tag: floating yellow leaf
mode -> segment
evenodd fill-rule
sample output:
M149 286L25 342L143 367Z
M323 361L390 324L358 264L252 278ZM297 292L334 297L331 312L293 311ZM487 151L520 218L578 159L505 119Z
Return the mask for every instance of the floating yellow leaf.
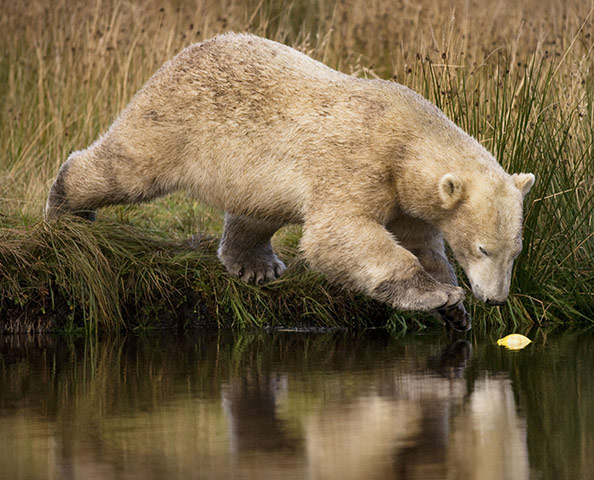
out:
M527 346L531 341L530 339L520 334L511 334L497 340L497 344L505 347L512 350L518 350L523 348Z

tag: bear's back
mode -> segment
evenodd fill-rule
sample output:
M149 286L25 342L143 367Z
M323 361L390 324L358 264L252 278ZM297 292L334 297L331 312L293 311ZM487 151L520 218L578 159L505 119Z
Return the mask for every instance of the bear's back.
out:
M215 37L205 42L191 45L181 52L173 61L190 68L198 68L209 65L221 73L227 72L235 75L260 73L278 79L289 76L295 76L302 81L309 79L320 81L332 80L336 81L351 77L335 70L295 49L271 40L248 34L227 33Z

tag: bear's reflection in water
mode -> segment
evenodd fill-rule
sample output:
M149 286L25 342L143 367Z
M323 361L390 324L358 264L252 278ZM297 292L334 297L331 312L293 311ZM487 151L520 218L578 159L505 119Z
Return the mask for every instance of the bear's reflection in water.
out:
M266 471L273 476L325 479L365 479L407 478L429 479L462 478L524 479L530 476L524 426L517 414L510 380L503 375L488 376L477 380L470 393L463 372L473 350L470 343L459 340L445 347L439 356L429 357L426 368L410 373L384 371L375 383L355 382L350 386L348 378L326 380L318 408L307 408L297 425L289 425L290 415L287 398L299 392L288 391L290 380L287 375L271 372L255 376L248 374L231 379L223 391L223 400L230 427L231 452L237 465L248 471Z
M319 479L517 479L529 476L524 421L517 415L511 380L497 368L484 369L484 346L473 349L468 342L425 336L399 339L384 333L349 334L251 333L200 333L193 337L114 338L70 343L56 339L27 343L16 337L0 339L0 445L0 470L2 478L77 478L160 479L164 478Z

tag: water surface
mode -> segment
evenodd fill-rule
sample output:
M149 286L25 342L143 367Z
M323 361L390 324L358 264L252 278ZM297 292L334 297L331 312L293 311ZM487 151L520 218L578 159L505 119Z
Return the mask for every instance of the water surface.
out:
M0 336L0 479L396 479L590 479L594 477L594 336L588 332L555 334L540 331L528 334L536 341L522 351L509 351L495 345L496 338L479 338L474 334L452 339L443 333L399 336L381 331L324 333L269 332L253 333L199 331L183 336L169 334L72 340L56 337Z

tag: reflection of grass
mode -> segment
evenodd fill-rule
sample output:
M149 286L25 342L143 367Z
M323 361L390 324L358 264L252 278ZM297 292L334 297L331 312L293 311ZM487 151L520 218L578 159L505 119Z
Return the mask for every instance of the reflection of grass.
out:
M286 279L264 290L246 287L228 279L213 257L214 248L209 241L199 242L200 249L189 248L186 241L196 230L212 236L220 233L220 214L178 194L143 206L109 208L100 212L100 221L91 226L65 222L52 229L40 223L41 211L50 183L69 151L84 147L106 129L131 96L160 65L186 45L226 30L249 31L291 44L333 67L361 76L392 78L424 94L494 153L509 171L535 171L538 181L526 204L525 250L515 271L514 293L506 307L492 310L470 301L475 322L519 323L593 318L594 246L592 215L594 207L594 73L591 69L594 19L585 2L539 1L503 2L499 8L469 8L467 2L453 0L448 8L428 1L396 6L391 2L346 1L240 2L233 0L203 2L201 8L178 6L178 1L144 2L142 7L109 0L104 3L55 1L50 11L38 0L25 4L17 2L5 7L0 23L5 35L0 47L0 218L0 312L4 313L69 313L69 326L118 326L127 318L132 325L151 325L156 312L193 318L193 304L199 302L200 317L237 325L271 322L280 317L321 325L372 323L407 324L413 317L391 316L385 308L327 285L317 276L295 265ZM290 227L275 238L289 263L293 259L299 231Z

